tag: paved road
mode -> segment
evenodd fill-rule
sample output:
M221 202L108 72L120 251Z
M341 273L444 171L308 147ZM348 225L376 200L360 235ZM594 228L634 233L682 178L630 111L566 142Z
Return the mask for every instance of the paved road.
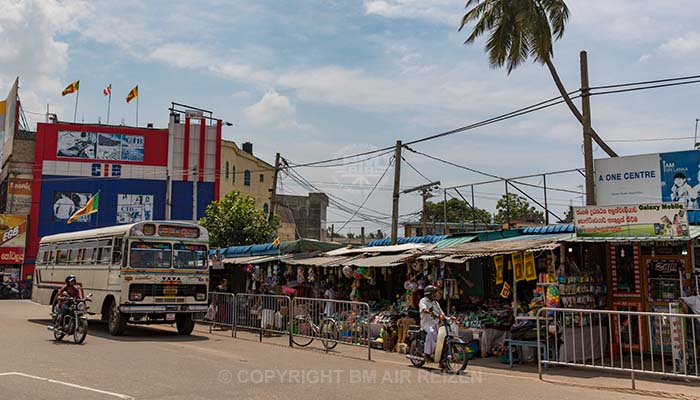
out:
M503 370L470 365L469 374L461 377L444 376L439 373L408 367L407 362L396 355L376 352L371 362L361 358L367 353L352 349L342 349L343 355L324 354L310 349L290 349L280 340L269 340L261 344L252 339L233 339L222 333L209 334L206 329L198 329L192 336L180 337L169 327L135 327L127 330L127 336L116 338L108 335L105 324L91 323L89 337L82 346L67 341L55 342L47 329L49 308L26 301L0 301L0 341L4 353L0 365L0 398L22 400L69 398L84 399L280 399L391 398L548 399L558 400L592 398L603 400L666 398L675 399L700 399L700 387L682 384L639 383L643 391L614 390L609 387L626 388L629 381L616 378L593 378L589 375L572 374L556 382L542 382L531 372Z

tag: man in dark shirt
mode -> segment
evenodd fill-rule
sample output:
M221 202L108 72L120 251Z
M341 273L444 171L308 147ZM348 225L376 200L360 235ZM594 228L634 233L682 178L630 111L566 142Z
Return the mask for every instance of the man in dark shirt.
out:
M58 292L57 299L57 303L60 313L60 317L57 329L61 329L63 323L63 319L68 313L70 309L70 298L77 300L81 298L80 290L76 286L76 277L73 275L68 275L65 279L65 284Z

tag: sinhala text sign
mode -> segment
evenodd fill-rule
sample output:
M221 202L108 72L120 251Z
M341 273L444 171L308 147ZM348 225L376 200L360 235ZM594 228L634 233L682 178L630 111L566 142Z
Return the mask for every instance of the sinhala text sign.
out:
M646 203L648 204L627 205L574 207L574 220L577 237L664 237L668 238L675 237L689 237L687 214L683 203Z

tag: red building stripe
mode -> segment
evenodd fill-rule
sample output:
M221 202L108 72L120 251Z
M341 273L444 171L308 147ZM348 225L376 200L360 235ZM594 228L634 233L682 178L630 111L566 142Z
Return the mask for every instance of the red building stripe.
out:
M222 119L217 120L216 141L216 148L215 155L216 153L215 162L215 181L214 200L217 201L219 200L220 183L221 163L221 149L222 127Z
M185 119L184 146L183 171L184 169L183 176L183 181L188 181L189 163L189 153L190 131L190 118L186 116Z
M198 178L199 182L204 182L205 158L206 129L206 122L205 118L201 118L200 123L200 129L199 152L199 163L198 167L199 169Z
M23 265L21 273L23 279L28 274L33 274L34 270L34 264L27 264L26 259L35 259L38 252L38 232L40 209L41 188L43 165L43 154L45 150L46 124L38 124L35 146L35 152L33 182L31 194L32 194L30 213L28 217L29 223L29 231L25 254L25 264Z

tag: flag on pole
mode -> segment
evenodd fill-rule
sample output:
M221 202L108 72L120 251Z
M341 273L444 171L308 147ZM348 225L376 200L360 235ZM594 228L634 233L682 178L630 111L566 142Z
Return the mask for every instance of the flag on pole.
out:
M138 96L138 85L136 85L128 94L126 97L126 102L128 103Z
M68 85L62 92L62 96L63 96L77 92L78 92L79 88L79 80L76 81Z
M103 91L104 96L109 96L111 93L111 84L109 84Z
M69 218L67 222L69 224L73 222L82 216L90 215L90 214L98 212L99 202L99 192L98 192L90 198L83 207L78 210L72 215Z
M272 246L275 246L280 244L281 242L280 238L278 237L272 242Z

